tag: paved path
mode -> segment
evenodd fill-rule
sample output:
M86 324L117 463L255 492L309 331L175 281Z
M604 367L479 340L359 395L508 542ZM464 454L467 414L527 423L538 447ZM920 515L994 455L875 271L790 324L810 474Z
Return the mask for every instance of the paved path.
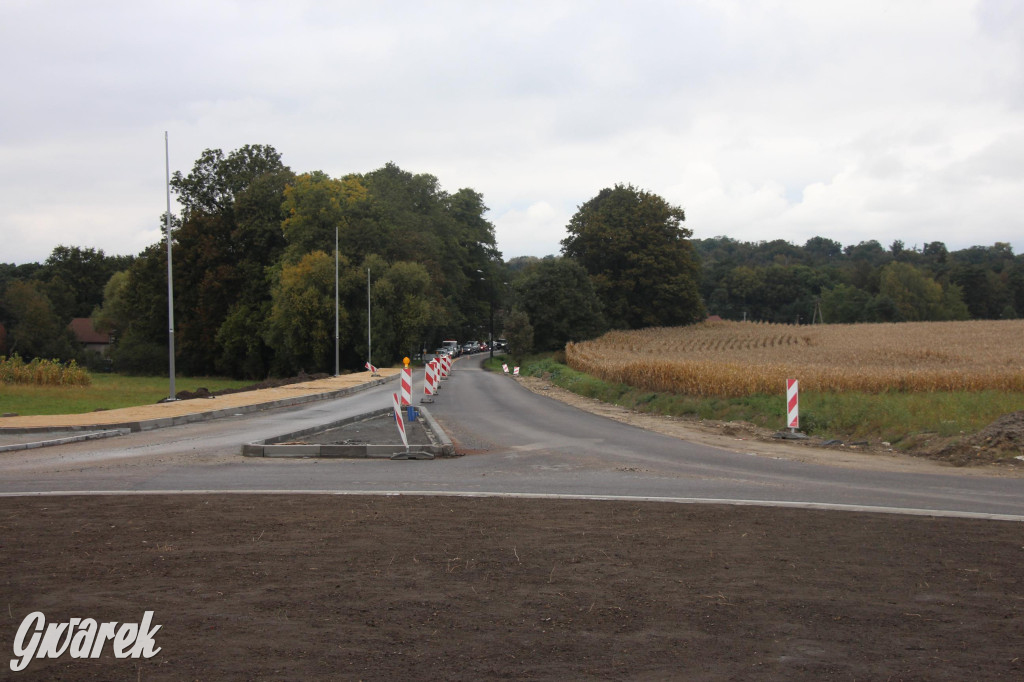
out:
M472 357L462 360L430 410L466 456L429 462L337 460L259 460L238 455L243 443L387 406L396 383L371 387L355 395L278 410L267 410L114 438L0 455L0 492L61 491L269 491L402 492L592 496L715 501L727 500L800 506L821 505L1024 517L1024 479L960 475L955 469L925 475L833 467L781 460L707 447L620 424L527 391L510 378L480 370Z

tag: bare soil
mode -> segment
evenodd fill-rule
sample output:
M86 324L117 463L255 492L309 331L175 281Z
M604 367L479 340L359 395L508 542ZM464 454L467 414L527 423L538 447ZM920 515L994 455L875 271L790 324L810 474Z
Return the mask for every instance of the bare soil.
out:
M461 497L457 496L193 495L0 497L0 653L0 680L647 679L744 680L1020 680L1024 672L1024 525L1012 522L737 506ZM18 626L34 610L57 624L75 618L138 623L146 610L153 611L159 655L145 660L115 660L108 645L99 660L38 659L20 674L9 670ZM694 423L633 413L567 393L555 397L636 425L731 449L851 466L924 471L942 464L878 449L835 451L772 440L749 425ZM992 467L961 469L967 475L991 475ZM1001 437L1013 428L1002 426L983 438ZM534 384L548 396L561 390Z
M49 623L89 617L100 621L137 622L151 609L160 653L146 660L115 660L108 645L99 660L35 659L24 673L12 673L4 659L0 678L22 680L638 679L756 680L1018 680L1024 678L1024 532L1020 523L754 507L451 497L199 495L75 496L0 499L0 650L12 655L17 628L27 614L42 610Z

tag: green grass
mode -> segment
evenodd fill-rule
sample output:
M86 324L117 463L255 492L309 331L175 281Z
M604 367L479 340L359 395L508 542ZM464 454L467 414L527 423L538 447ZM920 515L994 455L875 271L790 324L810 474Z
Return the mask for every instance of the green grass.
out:
M169 395L169 377L142 377L113 374L93 374L91 386L56 386L0 385L0 414L11 413L23 415L74 414L90 412L99 409L111 409L156 403ZM254 382L219 378L200 378L178 377L175 381L175 391L193 390L203 386L211 391L248 386Z
M826 439L883 441L911 446L924 434L947 437L977 433L1000 416L1024 409L1024 394L994 391L918 393L893 392L878 394L850 393L820 393L805 391L800 393L800 431ZM747 421L766 428L783 430L785 426L785 395L759 395L729 399L705 399L679 394L642 391L625 384L613 384L576 371L548 356L536 356L524 360L521 374L547 378L551 383L576 393L638 411L674 416L730 421ZM486 365L500 371L500 361Z

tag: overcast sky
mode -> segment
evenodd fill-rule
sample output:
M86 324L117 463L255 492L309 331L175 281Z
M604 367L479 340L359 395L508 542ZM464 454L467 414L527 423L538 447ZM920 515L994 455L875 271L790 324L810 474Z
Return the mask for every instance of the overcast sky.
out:
M951 249L1005 242L1024 253L1024 3L1019 0L800 0L413 2L148 0L1 0L0 59L5 66L0 117L0 262L44 261L57 244L98 248L109 254L135 254L159 239L158 220L165 208L164 131L169 133L171 170L187 172L207 147L230 151L246 144L270 144L293 171L368 172L392 161L409 172L434 174L447 192L469 187L483 194L504 257L558 253L565 226L580 205L615 183L633 184L684 208L695 238L723 235L746 241L784 239L799 244L819 234L847 245L874 239L887 246L899 238L909 247L942 240Z

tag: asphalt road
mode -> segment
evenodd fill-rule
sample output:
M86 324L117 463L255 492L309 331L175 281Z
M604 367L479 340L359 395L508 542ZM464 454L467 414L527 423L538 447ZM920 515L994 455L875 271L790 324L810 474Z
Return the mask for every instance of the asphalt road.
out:
M396 386L393 382L348 397L285 410L272 410L107 439L0 454L0 493L115 491L304 491L562 495L597 496L882 508L899 510L1024 517L1024 479L959 475L956 470L935 474L915 474L824 466L733 452L694 444L614 422L528 391L508 377L482 371L473 357L461 360L430 409L465 456L431 461L268 459L240 457L241 444L388 406Z

